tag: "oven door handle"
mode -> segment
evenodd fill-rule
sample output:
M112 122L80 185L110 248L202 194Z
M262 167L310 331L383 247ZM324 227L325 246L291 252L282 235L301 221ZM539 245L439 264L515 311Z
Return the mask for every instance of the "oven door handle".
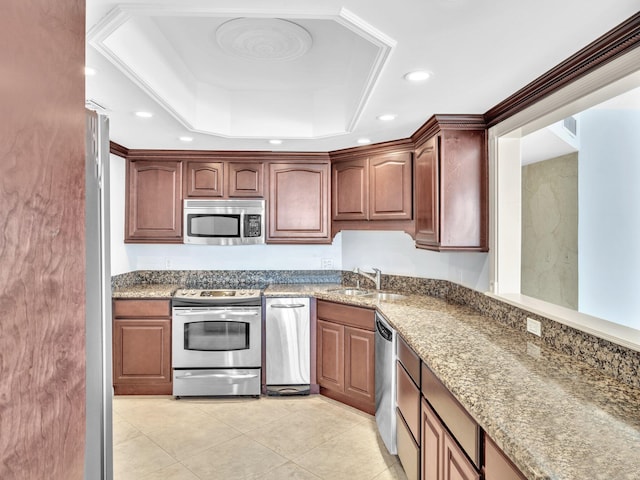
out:
M273 304L269 307L274 308L290 309L297 308L302 308L306 306L305 304Z
M216 317L222 319L226 316L232 316L230 317L239 316L247 317L252 316L258 316L260 312L256 311L201 311L193 310L191 311L184 311L176 312L175 315L176 317L183 316L207 316Z
M221 378L232 379L236 380L249 379L255 378L259 375L255 374L230 374L214 373L209 374L191 374L176 376L176 379L182 379L186 380L193 379Z

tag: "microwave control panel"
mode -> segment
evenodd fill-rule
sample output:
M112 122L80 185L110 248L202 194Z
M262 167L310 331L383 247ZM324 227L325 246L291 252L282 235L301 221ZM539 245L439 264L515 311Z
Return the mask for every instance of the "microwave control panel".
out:
M260 237L262 234L262 215L258 214L249 214L245 216L245 222L244 237Z

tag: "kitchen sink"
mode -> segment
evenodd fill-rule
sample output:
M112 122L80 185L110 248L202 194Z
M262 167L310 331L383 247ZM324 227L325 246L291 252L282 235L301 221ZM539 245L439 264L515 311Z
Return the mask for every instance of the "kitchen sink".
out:
M407 296L402 294L393 293L385 292L371 292L366 295L370 297L374 297L378 300L383 301L392 301L401 300L407 298Z
M361 289L355 288L342 288L338 289L328 290L328 292L332 293L353 296L368 295L372 294L369 291Z

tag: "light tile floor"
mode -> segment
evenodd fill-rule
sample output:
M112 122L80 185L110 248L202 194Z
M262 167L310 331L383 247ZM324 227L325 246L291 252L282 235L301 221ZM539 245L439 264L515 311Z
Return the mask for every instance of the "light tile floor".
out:
M113 401L114 480L176 480L251 479L274 480L283 479L407 480L396 456L389 455L377 431L375 419L371 416L319 395L302 397L263 397L259 399L221 399L157 397L115 397Z

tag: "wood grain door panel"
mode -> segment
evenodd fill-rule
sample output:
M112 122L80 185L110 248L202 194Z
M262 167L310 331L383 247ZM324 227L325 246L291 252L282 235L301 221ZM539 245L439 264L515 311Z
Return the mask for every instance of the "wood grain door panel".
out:
M268 235L267 240L276 243L330 243L329 214L329 164L286 164L272 163L269 167L269 202Z
M345 379L344 368L345 370L344 360L345 356L344 345L344 327L330 322L318 320L317 325L317 374L319 386L340 392L344 392Z
M466 456L451 437L451 436L445 433L444 438L444 463L443 461L444 471L443 480L480 480L480 476Z
M369 217L369 198L368 159L363 158L345 162L335 163L332 168L333 220L367 220Z
M114 384L148 384L171 383L170 338L170 319L115 319L114 324L113 358L114 364Z
M422 476L422 480L441 480L444 473L444 442L445 430L435 414L424 399L421 402L421 445L422 459L421 464Z
M128 170L127 221L126 241L133 241L143 239L181 241L182 233L182 167L181 162L173 161L140 161L128 161Z
M375 350L374 333L369 331L350 327L344 327L345 351L345 392L351 396L371 403L375 403Z
M187 197L222 197L224 194L223 180L224 182L224 163L220 162L196 161L187 161L185 169L185 192Z
M369 220L408 220L412 218L412 165L410 152L400 152L370 158L369 163Z
M228 197L263 197L264 193L263 189L264 177L264 164L257 162L254 163L228 162L228 174L229 182Z
M439 189L438 184L439 180L439 156L438 145L440 137L435 135L416 151L415 164L415 180L416 244L429 245L437 245L439 241Z

